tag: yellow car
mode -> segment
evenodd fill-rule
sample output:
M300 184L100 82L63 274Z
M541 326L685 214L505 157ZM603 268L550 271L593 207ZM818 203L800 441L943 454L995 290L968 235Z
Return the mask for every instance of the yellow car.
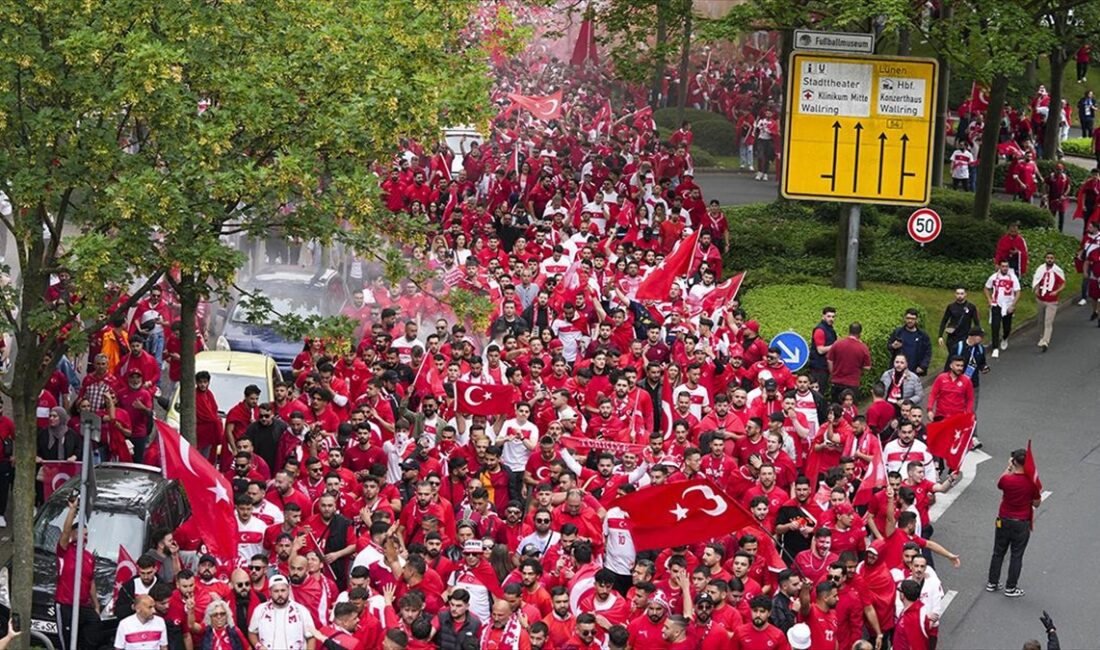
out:
M269 356L254 353L227 351L204 351L196 354L195 372L206 371L211 375L210 389L214 395L219 407L219 414L224 418L227 411L243 399L245 387L251 384L258 386L261 392L260 401L264 402L272 400L275 383L282 380L281 373L274 359ZM172 397L166 416L167 422L178 427L180 418L178 410L179 392L178 387Z

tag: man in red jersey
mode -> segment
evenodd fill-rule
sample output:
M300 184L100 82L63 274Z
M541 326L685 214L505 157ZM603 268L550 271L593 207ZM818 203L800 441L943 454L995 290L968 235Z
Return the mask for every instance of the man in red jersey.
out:
M1005 585L1004 596L1009 597L1021 597L1025 593L1017 587L1017 583L1022 567L1022 560L1029 540L1034 508L1041 504L1041 496L1037 487L1025 470L1027 451L1022 448L1012 452L1008 465L998 481L997 487L1003 492L996 523L994 550L991 560L986 590L992 592L1000 589L999 581L1005 555L1011 550L1008 574Z
M974 388L969 378L965 376L966 360L960 356L952 356L949 362L949 369L936 377L930 390L928 403L929 415L932 420L939 420L958 413L972 412L974 404Z
M791 647L784 632L769 622L772 603L767 596L760 595L753 598L750 603L751 621L735 629L730 648L734 650L790 650Z
M804 581L800 593L801 613L803 620L809 625L811 642L808 650L838 650L838 623L835 610L838 601L837 586L830 581L826 580L816 586L814 590L816 597L814 603L810 601L811 581Z

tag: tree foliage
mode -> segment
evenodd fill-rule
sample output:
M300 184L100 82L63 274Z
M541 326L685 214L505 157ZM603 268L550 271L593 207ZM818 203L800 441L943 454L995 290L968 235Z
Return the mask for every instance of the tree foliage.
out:
M49 1L0 5L0 187L13 205L2 226L16 243L19 281L1 290L0 313L18 348L13 382L2 389L12 396L17 425L14 533L16 553L12 585L14 608L30 621L30 531L34 468L34 406L50 363L102 325L105 307L118 287L149 286L165 273L180 293L185 323L202 296L228 287L244 257L228 244L232 236L290 235L353 249L380 258L392 277L408 268L397 247L419 239L426 224L388 215L376 201L378 187L371 163L393 156L399 135L433 142L443 124L484 122L490 81L484 49L467 30L476 0L351 0L335 3L313 0L187 2L178 0ZM72 272L74 301L46 304L50 276L64 268ZM496 48L510 35L496 34Z

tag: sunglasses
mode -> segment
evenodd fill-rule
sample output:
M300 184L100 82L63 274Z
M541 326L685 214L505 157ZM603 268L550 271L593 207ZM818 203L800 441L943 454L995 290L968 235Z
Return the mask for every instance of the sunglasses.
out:
M549 524L552 520L545 518L537 518L534 520L536 524L537 523Z
M248 567L250 571L262 571L266 569L266 567L253 565Z
M233 586L238 587L245 587L250 586L250 582L237 582L233 584Z
M210 615L213 617L227 617L227 612L221 611L217 612L215 612Z

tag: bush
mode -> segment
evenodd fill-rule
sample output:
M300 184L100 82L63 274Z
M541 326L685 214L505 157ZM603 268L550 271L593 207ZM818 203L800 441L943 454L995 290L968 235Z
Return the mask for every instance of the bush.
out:
M658 126L674 131L680 127L680 123L677 119L677 108L664 108L656 110L653 114L653 119ZM727 121L724 116L716 112L700 110L691 108L686 108L684 114L684 119L692 123L693 128L702 122L718 120L719 121Z
M693 147L703 149L712 154L720 156L729 156L738 154L736 143L736 130L733 124L721 118L717 120L706 121L693 125L694 138Z
M1091 138L1071 138L1062 142L1062 150L1067 155L1074 155L1092 158L1094 155Z
M836 253L837 241L839 233L834 229L827 232L823 232L806 239L803 245L803 251L807 256L834 258ZM863 224L860 229L860 257L866 257L874 254L877 237L877 229L869 224Z
M1024 228L1044 228L1053 227L1054 223L1053 217L1048 209L1019 202L1002 202L998 201L991 204L990 215L993 221L1005 226L1017 222Z
M695 168L715 167L717 163L716 159L711 154L704 150L697 147L695 147L691 155Z
M783 331L795 331L808 339L821 316L820 311L824 305L840 305L836 327L839 333L846 332L849 323L859 321L863 328L862 339L870 349L872 360L872 369L863 375L861 386L864 396L869 395L870 388L887 367L891 357L886 346L889 335L902 321L905 310L913 305L902 297L882 291L866 290L855 292L821 286L793 285L787 284L748 289L743 292L743 305L749 315L760 323L762 336L767 340Z

